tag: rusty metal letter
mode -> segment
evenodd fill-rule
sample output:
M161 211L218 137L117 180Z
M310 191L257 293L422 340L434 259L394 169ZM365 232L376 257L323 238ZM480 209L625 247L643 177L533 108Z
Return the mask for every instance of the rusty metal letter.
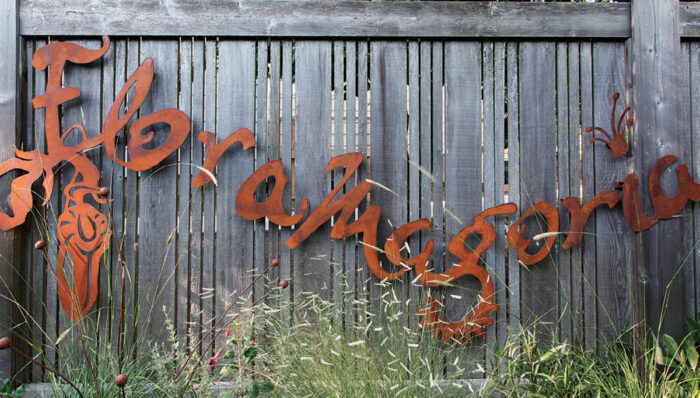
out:
M254 136L250 130L245 128L241 128L232 133L221 142L217 144L216 135L208 131L204 131L199 134L198 139L200 142L204 143L207 148L206 156L202 167L211 173L213 173L219 159L230 146L237 142L242 143L244 152L257 144L256 143ZM202 171L200 171L191 184L194 187L199 187L211 181L211 177Z
M559 232L559 216L555 207L548 203L543 201L538 201L534 205L511 226L508 232L507 237L508 243L516 249L519 260L526 265L533 265L543 260L549 254L557 235L548 236L545 240L545 245L536 254L528 254L526 250L531 241L523 236L525 227L519 225L528 217L534 214L535 211L544 216L548 224L548 228L547 232Z
M567 208L570 214L570 225L568 234L562 246L569 249L581 243L583 236L583 231L590 214L599 206L606 203L610 209L614 208L620 200L619 193L614 190L609 190L600 193L586 203L582 207L580 204L580 199L576 197L569 197L562 199L562 205Z

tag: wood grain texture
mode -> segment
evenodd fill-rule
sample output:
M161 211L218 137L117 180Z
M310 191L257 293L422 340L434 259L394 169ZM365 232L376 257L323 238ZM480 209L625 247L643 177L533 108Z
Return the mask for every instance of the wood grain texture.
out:
M251 271L254 266L254 224L237 215L232 205L236 193L245 179L254 172L255 158L254 148L241 152L241 145L235 144L219 161L216 168L216 175L218 180L216 201L215 254L214 289L217 321L223 315L221 311L252 281ZM255 41L225 40L218 42L218 52L217 89L212 94L217 101L216 134L219 141L238 129L245 127L253 127L255 122ZM214 343L216 348L226 339L222 334L219 342ZM217 108L225 103L227 108Z
M134 1L129 3L87 0L70 1L40 0L21 0L19 9L21 18L20 31L22 35L106 35L175 36L181 35L214 36L232 35L239 36L353 37L552 37L580 38L585 37L628 38L630 33L629 4L582 4L560 3L547 4L476 2L408 2L386 3L360 2L285 1L265 2L231 2L224 0L209 1L206 8L195 2L182 0L163 2Z
M597 333L599 348L603 348L606 342L628 328L632 318L629 280L631 276L631 251L629 245L633 235L623 217L620 216L620 209L610 209L606 206L600 206L595 210L596 242L596 286L597 302L596 313L598 314ZM613 94L617 92L625 93L625 64L621 61L625 55L625 48L623 43L593 43L594 95L593 100L594 126L608 126L610 122L610 114L613 104ZM610 151L606 146L589 143L590 133L584 133L584 145L593 147L595 163L594 170L595 174L594 195L608 190L628 172L626 159L613 159ZM625 104L618 104L618 118Z
M519 49L520 53L520 119L520 214L524 214L536 201L556 202L556 191L550 188L556 184L556 126L555 89L555 47L553 43L541 42L522 42ZM558 297L549 280L558 274L555 261L556 251L553 247L549 256L532 267L521 267L522 311L523 323L529 325L537 323L539 332L543 335L550 335L543 329L553 328L558 317ZM527 224L527 235L531 236L548 230L543 220L534 219ZM544 244L544 239L530 243L530 254L540 250Z
M700 3L694 2L683 2L679 4L679 14L680 24L679 28L681 37L690 38L700 38Z
M595 298L596 286L596 275L597 267L585 266L589 264L595 264L596 253L595 228L595 218L590 218L584 230L582 268L583 314L584 312L583 326L584 344L586 349L595 349L597 345L597 319L596 312L597 302ZM580 73L581 107L581 126L588 126L593 124L593 91L594 75L592 46L590 42L583 42L580 46ZM595 196L594 149L593 145L583 145L587 141L581 140L582 160L581 173L583 204Z
M691 111L692 119L691 123L692 151L692 172L696 181L700 175L700 90L696 88L700 87L700 43L694 42L689 45L690 76L689 87L691 87ZM694 310L696 314L700 310L700 278L700 247L695 247L694 257L695 306ZM695 203L693 215L693 242L700 240L700 211Z
M519 95L518 90L520 77L518 55L519 51L517 42L508 42L506 50L507 63L506 67L507 91L508 101L507 105L508 159L508 201L516 204L520 203L520 150ZM507 284L508 292L508 323L511 331L516 332L520 330L521 320L521 296L520 267L515 249L508 245L508 280ZM508 217L508 227L513 225L517 217Z
M331 156L331 43L326 41L304 41L296 41L295 62L295 80L296 86L294 146L294 166L295 192L297 207L303 198L309 198L311 210L317 207L330 192L330 175L324 175L325 167ZM330 221L315 231L313 236L292 252L294 259L294 275L295 293L306 292L320 293L322 297L329 299L330 289L331 267L329 255L330 251Z
M632 108L636 119L632 129L633 143L636 153L633 159L633 167L644 187L651 168L658 158L665 155L682 155L685 142L681 134L680 95L680 43L679 2L672 0L639 0L632 3L631 14L633 28L630 60L632 64ZM684 227L682 218L673 218L659 223L642 234L642 243L635 260L637 264L644 264L645 269L634 273L642 278L634 278L641 282L640 290L646 288L646 319L652 330L657 330L657 326L662 320L662 310L668 292L668 307L675 310L666 312L661 329L661 333L667 333L678 339L685 334L685 287L682 281L686 278L687 267L683 267L683 260L689 250L683 246ZM667 192L676 192L677 178L662 179L662 189ZM643 196L642 209L645 214L651 214L651 204L647 196ZM679 158L680 162L685 163L691 159ZM670 167L664 174L674 173ZM668 287L672 280L677 281Z
M494 130L493 134L494 150L493 165L494 171L493 194L495 206L505 202L505 181L506 175L505 148L506 118L506 42L495 42L494 67ZM496 232L496 240L494 244L495 257L494 276L496 303L500 309L496 314L496 326L495 324L497 342L502 347L505 343L507 332L507 284L505 226L505 219L497 216L493 221Z
M176 282L175 253L177 206L176 202L177 172L177 153L172 153L157 166L140 174L140 184L138 194L139 205L138 232L138 263L137 274L140 336L147 336L154 341L165 341L169 335L165 325L166 318L172 323L175 319L175 286ZM140 45L141 62L150 57L156 60L154 65L155 77L149 94L140 110L142 116L162 109L177 107L178 93L178 42L174 40L163 41L145 40ZM153 139L154 145L162 144L169 133L169 127L156 125L152 128L155 134ZM138 347L146 349L146 345Z

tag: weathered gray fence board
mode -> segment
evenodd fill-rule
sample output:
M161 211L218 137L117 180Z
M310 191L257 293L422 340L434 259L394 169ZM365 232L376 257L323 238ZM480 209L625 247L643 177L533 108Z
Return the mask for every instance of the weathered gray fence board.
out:
M443 89L444 75L443 63L444 59L444 48L442 42L434 41L432 45L432 74L431 113L432 129L431 134L432 148L431 159L432 157L431 171L433 176L432 195L433 238L436 252L431 258L431 268L436 272L443 272L447 266L445 257L447 244L445 237L445 199L444 190L445 178L444 159L445 149L444 145L445 135L445 129L443 116L444 102L444 93Z
M139 235L137 279L138 285L137 293L140 312L138 319L140 336L147 336L164 340L168 335L168 330L164 327L166 318L173 323L176 309L175 293L176 275L175 263L176 205L177 167L177 154L171 154L157 166L140 174L138 231ZM149 95L140 110L140 115L144 116L161 109L177 107L178 91L178 42L173 40L166 41L144 40L140 47L141 62L150 57L154 58L154 73L159 78L154 79ZM151 127L154 132L153 145L160 146L170 132L168 126L157 126Z
M689 168L693 167L694 154L692 150L692 95L690 83L690 60L689 56L690 44L682 41L681 45L680 68L680 100L679 104L680 108L681 122L679 126L682 143L681 147L682 151L678 156ZM694 256L696 252L695 242L693 238L693 211L694 203L686 206L679 215L683 219L682 226L683 251L679 260L679 266L683 268L683 274L684 293L683 304L685 308L685 316L695 317L697 313L695 309L695 267ZM670 167L677 168L679 162ZM675 172L670 175L675 176Z
M497 202L502 204L503 196L497 200L495 190L496 181L495 152L495 119L494 110L495 106L494 79L494 43L490 41L482 42L480 58L482 74L482 88L480 110L482 132L483 162L483 171L482 175L483 185L483 200L482 209L493 207ZM497 253L493 246L482 257L482 263L492 277L491 281L494 285L494 290L497 289L496 255ZM492 346L496 337L496 327L487 328L486 340L487 346ZM467 247L478 244L478 241L473 243L467 243ZM491 358L488 359L487 366L492 363ZM493 313L492 318L497 318L497 313ZM465 220L467 226L470 220ZM491 356L490 349L487 355Z
M181 0L164 3L141 1L128 3L88 0L71 1L39 0L21 0L19 9L21 18L20 31L22 35L107 35L176 36L180 35L219 36L227 35L248 36L345 37L353 36L406 37L577 37L628 38L630 33L629 4L576 4L568 3L546 4L480 2L405 2L388 4L367 2L277 1L273 3L261 2L231 2L223 0L210 1L205 8L199 4Z
M402 41L371 41L370 46L370 79L371 113L369 178L383 186L374 186L370 195L372 205L379 205L382 210L377 230L378 246L383 249L383 243L391 234L394 229L406 223L408 214L407 157L408 153L407 98L407 54L406 43ZM404 275L388 288L395 290L400 300L405 300L405 284L410 282L410 275ZM378 303L380 295L384 293L385 289L377 285L377 277L370 276L372 303ZM399 271L399 266L392 265L386 260L380 260L383 264L383 268L389 272Z
M357 128L357 150L368 156L369 145L368 133L370 118L370 114L368 114L368 105L369 101L368 94L368 59L369 45L366 40L357 42L357 105L358 113L357 117L358 121ZM357 277L359 278L358 287L358 301L362 303L358 311L358 322L363 323L367 318L366 313L368 309L367 306L371 277L367 267L365 259L362 253L362 247L358 247L357 265L358 269ZM368 178L367 167L368 161L366 160L364 165L360 167L357 173L357 182ZM360 215L366 208L366 203L364 203L359 206Z
M294 128L292 120L293 110L293 83L292 79L293 65L292 50L293 52L293 42L289 40L282 41L282 88L281 109L282 115L280 132L281 136L280 157L283 163L285 173L291 177L293 172L292 151L292 132ZM291 234L290 228L283 228L280 233L280 257L281 261L280 270L280 277L292 281L288 289L284 289L282 293L282 301L284 305L292 300L295 289L296 282L293 278L294 264L290 249L284 244ZM285 208L291 212L295 211L294 201L295 187L292 179L290 188L286 188L286 195L284 200ZM284 317L291 314L283 314Z
M414 159L420 168L420 207L419 212L420 218L426 218L432 221L433 228L437 228L433 215L432 188L433 183L432 164L432 108L431 110L433 96L432 91L432 43L428 41L420 41L420 128L418 141L420 154L418 159ZM425 247L428 241L434 237L434 231L421 231L420 236L420 248ZM417 299L423 300L422 290Z
M557 131L557 175L559 200L571 195L569 171L572 157L576 160L578 153L570 153L569 120L569 112L568 43L559 42L556 49ZM571 333L571 309L570 305L571 289L571 251L560 248L556 260L559 271L559 284L560 288L559 301L559 314L558 334L561 338L570 339ZM559 215L560 223L560 231L569 231L569 216L563 208Z
M446 42L444 46L445 88L445 187L445 241L446 245L466 226L471 224L471 218L482 210L482 180L483 176L482 159L482 136L481 103L482 87L481 42ZM480 299L481 283L473 276L469 275L452 282L454 287L445 288L445 317L448 322L460 321ZM483 363L484 347L480 344L474 344L470 351L476 361ZM445 263L445 272L461 261L448 250ZM468 238L463 243L467 251L473 251L479 242ZM488 181L486 186L490 188L494 181ZM450 357L447 364L454 363ZM485 264L489 269L493 264Z
M355 41L347 41L345 52L345 85L346 91L345 118L346 152L357 152L357 122L356 118L357 114L357 91L356 87L357 83L357 45ZM357 235L348 239L346 245L345 260L345 282L347 286L344 287L346 300L345 301L346 325L355 325L357 318L357 308L356 301L358 297L358 281L362 278L358 278L358 256L361 252ZM357 175L347 183L352 187L357 185Z
M333 118L332 131L333 135L332 146L332 155L337 156L344 153L345 127L344 107L345 101L345 41L334 41L332 58L333 68L333 82L332 86L333 96L332 95L333 107L332 112ZM345 313L342 293L344 289L343 285L345 277L345 258L346 240L333 240L331 252L330 265L331 278L330 281L333 298L337 308L339 308ZM345 170L337 170L332 173L333 181L332 187L335 188L341 179Z
M192 177L191 164L191 154L192 138L196 138L197 133L190 130L190 134L178 151L177 175L176 226L175 248L174 253L175 259L175 304L174 325L178 340L183 346L187 344L189 313L189 287L190 273L189 254L191 198L190 190ZM193 40L186 38L180 38L178 45L179 59L178 79L180 83L180 90L178 94L178 109L182 110L186 115L192 115L192 72Z
M633 109L636 119L632 131L632 139L636 154L633 158L633 167L639 178L641 189L646 186L651 168L658 158L665 155L682 156L683 139L681 135L680 94L680 48L678 14L678 0L635 0L631 7L632 31L632 57ZM659 222L642 234L641 248L637 253L636 263L644 268L641 276L646 289L646 306L636 307L646 309L646 319L653 330L657 330L656 325L661 324L660 332L669 334L678 339L685 334L684 311L664 311L662 303L667 303L668 308L683 308L685 290L682 281L686 277L685 268L676 273L687 250L682 247L683 221L680 217ZM677 178L662 178L661 183L662 189L667 192L676 192ZM651 202L648 195L642 195L642 209L645 215L651 214ZM663 173L675 176L675 172L670 168ZM689 159L678 158L683 162Z
M215 216L219 188L208 186L202 187L203 199L202 233L201 248L202 252L201 271L202 277L200 295L203 314L202 332L204 336L213 329L216 315L217 295L217 281L221 281L216 274L216 239L215 228L217 224ZM204 47L204 82L203 105L203 131L209 131L217 135L217 140L220 135L224 135L226 130L232 131L233 126L226 126L218 124L218 81L219 77L218 68L218 40L206 39ZM201 342L203 351L210 342L212 336ZM200 144L202 156L206 157L206 148ZM210 355L214 355L214 348Z
M216 201L216 233L214 273L215 317L216 322L224 315L221 311L251 283L251 272L254 266L254 223L245 220L237 215L232 204L235 200L235 194L243 182L254 170L254 147L246 151L241 151L241 144L237 143L227 151L228 156L223 156L217 164L216 173L218 181ZM221 40L218 47L217 91L211 94L216 97L217 107L216 135L219 141L240 128L255 128L255 41ZM225 339L222 334L221 341L215 343L217 347ZM246 296L252 292L248 291Z
M505 164L506 96L506 42L496 42L494 58L494 147L494 204L499 205L505 201ZM497 341L501 346L505 343L507 319L507 284L506 252L505 231L505 222L504 217L496 217L493 221L496 237L494 245L496 263L495 267L494 284L496 294L495 298L500 310L495 314L495 325Z
M196 350L202 350L200 343L204 326L205 309L202 296L204 279L203 270L204 249L202 232L203 228L204 201L205 197L204 190L210 188L205 186L198 188L191 188L189 201L190 215L190 239L188 243L189 249L188 255L189 271L188 290L187 294L189 319L187 339L188 347L194 345ZM197 140L198 133L204 130L205 114L205 44L203 40L194 40L192 47L191 68L191 108L193 112L190 116L191 120L190 154L191 170L192 176L196 175L194 165L202 164L204 157L203 144Z
M267 129L268 129L268 147L267 158L269 161L281 159L280 146L280 136L281 78L281 45L280 41L272 40L269 47L270 57L269 61L270 65L270 69L269 74L270 78L269 85L269 117ZM270 225L268 233L269 241L269 259L280 258L280 243L285 243L280 241L280 228L275 225ZM274 282L280 278L280 267L277 267L270 272L271 285L268 287L273 288L277 285Z
M581 97L580 66L580 43L568 43L568 126L563 134L561 124L559 133L567 136L568 149L559 148L560 154L563 149L568 155L568 184L568 195L581 199L581 123L580 107ZM582 263L581 259L582 253L582 248L580 244L568 251L570 271L570 284L571 288L568 302L571 326L571 331L569 335L571 341L582 345L583 317L583 295L582 288L583 284ZM560 188L560 199L567 193ZM560 253L565 253L566 249L560 248ZM565 215L563 218L568 219Z
M302 198L308 198L312 209L316 208L330 192L330 175L324 175L325 168L331 156L331 42L309 41L296 41L295 64L295 79L296 87L294 148L295 186L296 204L299 209ZM330 222L327 222L316 231L314 235L293 251L295 291L318 292L324 297L329 298L330 277Z
M582 288L584 317L584 342L586 349L595 349L597 342L597 320L596 313L592 309L598 305L595 297L596 287L596 267L585 266L587 264L595 264L596 249L595 244L595 217L590 217L584 229L582 266L583 270ZM582 42L580 50L581 112L581 125L583 129L593 124L593 68L592 47L590 42ZM594 197L594 154L592 145L586 145L585 135L581 140L582 162L582 186L583 197L582 203L585 203Z
M420 197L421 191L420 180L421 176L420 167L420 90L420 42L411 40L408 44L408 125L409 145L407 178L408 186L408 220L411 221L420 219L421 202ZM420 287L411 282L415 277L413 273L407 276L407 284L410 300L408 310L413 314L417 314L417 309L420 304ZM420 245L419 233L409 238L410 253L419 253L424 249ZM409 327L414 328L418 326L413 316L409 321Z
M507 106L508 118L507 122L508 146L508 201L520 205L520 191L519 187L520 173L520 146L519 97L518 93L519 81L519 44L515 42L508 42L506 52L506 64L507 93L508 99ZM521 296L520 267L515 249L508 245L508 277L507 281L509 300L508 312L510 330L517 333L520 329L521 311ZM508 216L508 226L511 227L518 218L514 216Z
M597 335L599 343L617 335L631 325L631 312L629 290L630 268L633 264L630 260L631 255L629 245L632 235L626 222L620 215L619 208L609 209L607 205L602 205L595 210L596 240L596 291ZM624 99L625 87L625 65L618 60L624 57L625 52L624 43L593 43L594 92L593 103L593 125L602 127L608 132L613 102L613 94L617 92L621 93L615 119L616 124L626 104ZM614 182L622 180L627 172L626 158L613 159L608 148L598 142L591 143L587 141L595 135L591 132L584 132L584 145L593 146L595 178L594 195L614 188ZM598 344L603 349L604 344Z
M700 38L700 3L694 2L681 2L679 5L679 30L682 37Z
M555 47L553 43L539 42L522 42L520 46L520 76L527 76L520 79L520 119L520 202L519 206L521 216L537 201L545 201L551 204L556 202L556 191L550 188L556 185L556 120L555 97ZM544 329L552 327L558 317L558 299L547 277L557 275L557 265L553 260L556 256L556 245L547 257L535 265L521 267L521 308L524 325L539 324L539 332L548 335ZM526 220L521 225L526 227L525 235L530 236L548 230L545 220L531 217L530 221ZM532 254L545 246L545 240L531 242L529 249Z
M257 40L256 47L255 104L255 116L254 133L257 145L249 150L255 152L255 169L268 162L268 157L268 81L268 40ZM250 278L260 275L270 262L266 245L267 235L266 218L254 221L254 254ZM265 280L262 276L255 284L253 288L253 297L257 299L265 294ZM262 184L255 192L256 201L263 202L267 196L268 184ZM243 179L248 177L244 174ZM228 210L233 212L233 208Z

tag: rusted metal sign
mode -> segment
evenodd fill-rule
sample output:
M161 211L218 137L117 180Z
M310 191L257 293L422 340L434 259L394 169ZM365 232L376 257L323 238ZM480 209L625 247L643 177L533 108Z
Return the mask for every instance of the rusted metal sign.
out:
M51 43L34 53L33 66L41 71L50 68L45 93L33 99L34 108L45 108L45 128L47 152L16 150L16 157L0 164L0 175L17 170L26 173L13 179L9 199L12 216L0 211L0 228L8 230L22 224L33 205L32 183L43 178L45 206L52 194L54 169L62 163L70 164L75 170L73 180L64 188L65 206L58 219L58 253L55 273L61 305L73 320L82 319L94 305L97 294L100 259L109 247L112 233L109 219L95 207L108 201L106 191L99 186L100 172L83 153L102 144L108 157L123 166L139 172L155 166L181 145L189 134L190 118L177 109L163 109L131 121L148 95L154 74L153 61L147 58L133 73L117 97L105 120L102 133L89 139L85 126L77 124L62 132L59 126L59 106L80 96L78 87L63 87L61 77L67 62L84 64L100 59L109 49L109 39L104 36L102 48L93 51L71 43ZM242 185L236 195L235 206L238 215L248 220L266 219L282 227L296 226L285 245L292 249L297 247L334 216L331 238L341 239L360 234L369 271L382 280L393 280L410 271L416 273L416 280L426 287L444 286L468 275L476 277L481 285L478 302L460 322L447 322L440 318L443 305L426 293L426 304L418 310L424 316L422 325L444 341L469 342L473 336L483 336L486 326L494 324L488 314L500 309L494 302L494 285L491 277L480 261L482 255L493 245L496 235L494 225L486 220L491 217L516 214L516 204L508 203L489 208L474 216L471 223L450 240L447 250L459 259L459 263L440 273L428 269L435 242L429 240L421 252L410 258L403 258L399 249L410 236L422 230L432 230L432 222L427 219L415 220L395 229L384 243L384 253L391 264L398 266L398 271L390 272L382 267L377 232L382 208L372 204L354 221L349 221L373 187L366 179L340 196L346 184L354 176L364 160L363 153L349 153L331 158L324 173L343 170L343 175L330 194L311 212L309 200L303 198L299 211L288 214L283 205L284 188L289 179L280 160L273 160L259 167ZM649 189L655 213L648 217L641 212L638 177L632 173L614 188L622 189L623 216L633 231L642 231L679 213L689 201L700 201L700 185L694 182L685 163L677 167L679 189L673 197L666 196L660 185L661 174L678 159L670 155L658 160L650 172ZM515 248L520 263L531 267L548 256L559 232L559 211L551 204L540 201L524 212L508 231L506 240ZM569 211L570 226L562 247L571 248L581 243L583 230L592 212L603 204L613 209L620 201L620 192L613 189L600 193L582 206L579 197L562 198L562 207ZM228 147L239 141L245 151L257 145L251 130L243 128L232 133L220 143L211 132L201 132L197 138L208 147L203 169L191 183L197 188L208 183L218 161ZM620 158L630 151L623 131L634 122L626 107L616 122L616 108L620 93L614 93L610 133L596 126L586 130L602 132L608 139L593 137L590 142L601 141L610 149L612 158ZM524 220L536 213L544 217L547 227L544 244L536 253L528 252L529 239L525 237ZM144 146L153 140L153 132L143 132L156 123L166 123L171 129L164 142L154 150ZM117 136L126 129L128 159L119 159L116 148ZM274 185L264 202L257 201L255 193L259 186L273 179ZM63 141L73 129L81 133L82 142L68 147ZM471 234L482 238L477 248L468 250L464 242ZM67 281L64 270L68 260L72 263L73 281ZM133 87L133 98L127 106L124 99ZM123 104L125 111L120 118L119 111Z

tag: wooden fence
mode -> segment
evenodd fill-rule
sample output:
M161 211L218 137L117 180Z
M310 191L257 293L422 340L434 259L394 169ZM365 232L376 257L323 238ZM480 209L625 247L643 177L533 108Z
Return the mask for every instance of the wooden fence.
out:
M137 173L118 166L97 149L88 153L115 199L111 206L129 270L128 289L134 293L128 323L155 339L164 338L164 318L172 320L179 336L198 336L235 291L239 291L274 257L282 259L279 275L292 280L289 298L303 291L318 292L341 305L366 294L377 296L377 279L367 271L356 239L330 240L328 224L293 251L283 246L291 230L242 219L232 206L239 186L261 164L280 158L292 182L290 210L307 197L314 209L332 189L335 176L322 173L331 156L358 151L368 155L357 179L369 178L390 190L375 186L369 199L382 207L379 241L391 234L391 228L419 218L430 218L436 230L409 241L413 253L419 252L427 239L434 239L433 267L446 270L455 260L446 250L447 242L481 210L508 201L518 204L520 215L539 199L555 204L568 195L587 200L611 187L632 169L638 172L645 196L650 166L662 155L675 154L700 180L700 45L700 4L663 0L638 0L618 4L434 2L382 3L346 2L244 2L212 1L204 5L184 1L136 2L24 0L0 4L0 161L13 156L13 148L44 149L43 112L32 109L31 99L44 92L47 73L31 68L32 53L50 41L63 40L98 49L103 33L113 39L109 52L96 63L66 67L64 86L79 86L83 97L63 107L61 124L85 123L90 135L98 133L115 98L137 66L148 57L154 58L156 78L142 113L173 106L190 116L193 130L185 144L153 170ZM550 257L532 267L522 267L505 239L506 226L517 218L496 218L497 240L483 260L496 285L497 312L485 342L503 341L507 330L538 320L551 325L560 336L593 349L601 338L641 320L657 325L669 281L673 280L663 330L676 335L684 332L683 317L700 310L700 218L691 204L679 216L638 235L630 231L619 209L598 208L587 226L583 244L567 251L557 244ZM25 228L0 234L2 290L0 322L4 333L14 326L45 347L49 361L59 360L50 344L72 323L58 304L55 281L32 244L41 234L31 220ZM218 186L190 187L206 152L196 135L204 129L222 137L243 126L255 132L256 150L230 149L217 165ZM634 110L629 161L612 160L603 145L589 145L586 126L608 126L615 91ZM120 280L115 249L101 271L98 311L91 315L99 325L101 338L112 339L117 331L114 295ZM445 292L450 319L461 319L474 300L475 280L464 279ZM61 192L73 172L60 169L52 201L44 213L55 248L56 215L62 209ZM411 285L412 274L393 284L411 299L411 311L420 304L422 290ZM10 372L10 355L0 351L0 374ZM21 302L35 321L30 323L9 297ZM666 192L674 192L675 177L664 179ZM483 340L476 340L475 356L485 355ZM568 212L560 211L563 232L568 229ZM269 287L261 283L253 291L258 298ZM25 377L40 380L39 367ZM533 223L527 235L542 232ZM24 364L15 357L14 370Z

